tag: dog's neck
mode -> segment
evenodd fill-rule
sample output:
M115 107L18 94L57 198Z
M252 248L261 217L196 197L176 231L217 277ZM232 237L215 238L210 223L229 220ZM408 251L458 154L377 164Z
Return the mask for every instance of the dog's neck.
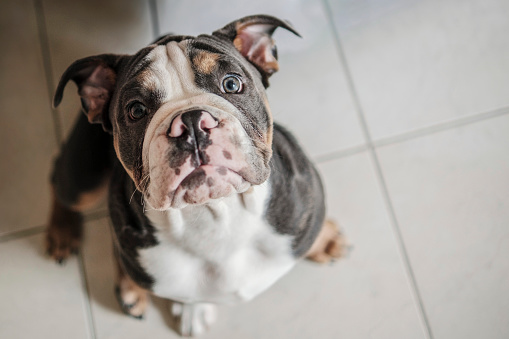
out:
M221 261L229 253L233 253L259 237L264 238L268 228L264 216L270 192L270 184L268 182L255 186L246 192L219 199L215 199L200 205L192 205L179 209L171 209L159 211L146 207L145 214L151 224L156 228L159 240L163 242L178 243L180 247L184 248L190 253L198 257L206 257L212 261Z
M212 199L205 203L198 205L188 205L182 208L171 208L162 211L156 210L144 199L144 213L154 227L160 230L171 230L178 233L179 228L196 223L211 224L215 224L230 223L230 219L235 219L236 215L247 213L256 216L262 216L266 209L267 199L270 193L270 184L268 180L260 185L253 186L245 192L231 195L230 196L217 199Z

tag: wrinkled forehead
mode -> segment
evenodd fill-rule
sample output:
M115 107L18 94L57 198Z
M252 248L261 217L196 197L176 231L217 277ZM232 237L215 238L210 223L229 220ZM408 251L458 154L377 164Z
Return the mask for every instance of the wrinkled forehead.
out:
M236 72L252 77L253 73L252 67L238 52L234 46L213 37L204 35L196 38L190 38L179 41L170 41L157 45L152 45L141 51L132 58L126 82L137 84L147 90L160 91L162 95L169 99L168 95L177 96L195 90L196 77L213 75L213 73Z
M155 46L145 58L146 67L140 74L138 78L144 88L163 91L166 97L170 93L177 96L193 89L190 83L194 83L194 74L191 63L189 59L189 40L178 42L172 41L162 45Z

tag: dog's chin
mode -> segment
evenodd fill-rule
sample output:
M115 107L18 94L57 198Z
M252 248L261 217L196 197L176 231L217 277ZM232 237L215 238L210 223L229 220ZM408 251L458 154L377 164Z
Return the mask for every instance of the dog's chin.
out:
M205 204L214 200L245 192L251 187L251 183L247 181L239 174L227 168L205 165L197 168L182 180L182 181L175 190L164 193L164 188L160 187L161 199L153 199L153 197L145 197L151 207L156 210L179 209L183 208L189 205L196 205Z

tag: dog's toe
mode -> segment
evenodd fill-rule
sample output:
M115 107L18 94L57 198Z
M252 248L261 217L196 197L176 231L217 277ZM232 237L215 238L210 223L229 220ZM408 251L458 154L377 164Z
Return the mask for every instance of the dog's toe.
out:
M50 227L46 236L46 253L54 260L59 264L64 264L67 259L72 254L76 254L79 252L80 242L81 235L74 235L70 232L65 229L56 229Z
M342 233L338 232L337 234L330 239L325 249L325 253L327 254L332 258L337 259L347 257L349 253L352 248L348 243L347 239Z
M340 232L338 227L334 222L327 220L324 224L320 232L312 246L306 255L306 259L320 263L328 263L340 258L346 257L351 249L345 236Z
M172 326L177 333L184 337L197 336L207 332L210 327L217 320L217 309L215 305L206 303L184 304L172 301L170 305L170 309Z
M128 282L125 282L115 287L115 294L122 310L126 314L132 317L140 320L144 318L144 314L148 304L148 295L146 291Z

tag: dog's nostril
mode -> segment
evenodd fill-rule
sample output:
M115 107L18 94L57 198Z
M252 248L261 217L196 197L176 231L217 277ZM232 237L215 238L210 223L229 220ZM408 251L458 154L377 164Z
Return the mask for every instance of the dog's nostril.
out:
M186 130L193 134L196 131L200 131L208 132L212 129L218 126L218 122L213 118L211 114L205 111L197 110L194 111L186 112L174 118L170 125L168 132L168 136L174 138L182 136L186 131Z
M179 115L172 121L169 129L168 136L176 138L177 137L181 136L185 131L187 129L185 125L182 120L181 115Z
M201 116L200 125L200 129L206 131L214 128L217 127L218 123L211 115L210 113L203 111Z

